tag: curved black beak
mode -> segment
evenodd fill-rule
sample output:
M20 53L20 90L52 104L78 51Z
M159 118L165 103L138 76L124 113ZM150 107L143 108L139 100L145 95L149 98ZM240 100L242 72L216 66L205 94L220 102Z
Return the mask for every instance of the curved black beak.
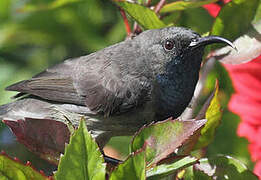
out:
M202 37L196 40L191 42L189 46L194 49L195 48L201 47L204 46L215 43L224 43L230 46L234 49L237 50L233 43L230 41L224 38L217 36L205 36L207 37Z

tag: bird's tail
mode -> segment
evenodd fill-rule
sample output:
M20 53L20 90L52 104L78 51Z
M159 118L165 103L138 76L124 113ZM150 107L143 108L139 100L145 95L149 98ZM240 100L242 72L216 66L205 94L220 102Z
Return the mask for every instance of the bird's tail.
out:
M23 119L26 117L35 118L44 118L42 117L49 111L46 107L48 106L49 108L49 103L35 99L31 98L23 98L25 99L20 99L16 101L6 104L0 106L0 120L2 121L4 120L15 121Z
M0 120L4 120L3 119L8 112L8 110L10 106L11 103L9 104L0 105Z

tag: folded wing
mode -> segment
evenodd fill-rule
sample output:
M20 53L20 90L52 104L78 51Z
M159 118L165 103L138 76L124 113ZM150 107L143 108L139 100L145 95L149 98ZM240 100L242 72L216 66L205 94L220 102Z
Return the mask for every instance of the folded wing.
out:
M94 112L102 113L107 116L117 113L121 113L138 106L142 104L149 99L151 89L151 85L147 78L144 77L139 74L132 75L130 74L126 74L120 65L119 56L116 63L113 58L107 58L106 53L97 53L77 58L68 60L51 68L50 68L28 80L22 81L8 87L5 89L12 91L17 91L23 93L35 95L45 99L62 103L70 103L78 105L84 105Z

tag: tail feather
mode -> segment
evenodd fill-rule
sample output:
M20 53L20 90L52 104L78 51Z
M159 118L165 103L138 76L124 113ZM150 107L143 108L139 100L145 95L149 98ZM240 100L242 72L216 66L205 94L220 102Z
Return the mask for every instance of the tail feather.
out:
M18 82L9 86L5 88L5 90L10 91L18 91L22 92L24 92L22 91L27 89L26 86L28 80L24 80L19 82Z
M86 122L90 131L92 135L96 140L100 147L103 147L111 137L111 134L103 130L105 127L98 128L101 126L101 122L96 118L96 114L88 109L87 107L73 104L63 104L55 102L48 101L32 96L27 96L29 97L19 99L14 102L0 106L0 120L5 122L13 131L15 125L24 124L20 121L23 120L28 121L28 119L33 120L42 120L40 121L50 120L59 121L67 124L69 119L73 126L77 127L82 116L85 116ZM49 123L50 127L51 125L56 123ZM97 117L101 117L98 114ZM87 115L91 115L92 119L91 117ZM106 124L103 126L107 126Z
M24 98L26 99L21 99L11 103L3 105L0 106L0 120L11 120L16 121L20 119L24 119L26 117L39 118L43 118L47 115L49 111L47 107L49 107L49 103L35 99L29 98Z
M4 104L6 105L1 105L0 108L0 120L2 120L2 116L3 117L7 114L8 110L10 104Z

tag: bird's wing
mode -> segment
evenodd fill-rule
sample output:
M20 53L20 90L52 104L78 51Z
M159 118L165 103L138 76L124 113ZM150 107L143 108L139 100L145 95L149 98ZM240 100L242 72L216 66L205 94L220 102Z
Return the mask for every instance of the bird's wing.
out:
M111 59L111 56L106 56L106 53L97 53L66 61L51 68L35 76L31 79L19 82L6 88L8 90L31 94L50 100L65 103L70 103L82 105L86 105L91 110L95 112L100 112L109 115L126 111L143 103L149 96L151 88L149 81L144 77L137 75L131 75L125 72L122 68L121 63L116 62Z
M79 104L83 105L84 104L84 100L78 95L73 86L73 80L69 77L63 77L52 76L48 77L44 77L34 78L27 80L22 81L12 85L6 88L6 90L22 92L17 95L14 97L18 97L21 95L25 94L30 94L38 96L45 99L61 102Z
M28 80L21 81L10 86L5 89L7 90L20 92L21 93L15 96L18 97L22 94L30 94L38 96L44 99L50 100L67 103L71 103L84 105L84 101L82 97L80 97L75 88L73 84L73 80L71 76L72 70L69 65L73 65L73 60L68 60L64 62L48 69L38 74L32 78Z

